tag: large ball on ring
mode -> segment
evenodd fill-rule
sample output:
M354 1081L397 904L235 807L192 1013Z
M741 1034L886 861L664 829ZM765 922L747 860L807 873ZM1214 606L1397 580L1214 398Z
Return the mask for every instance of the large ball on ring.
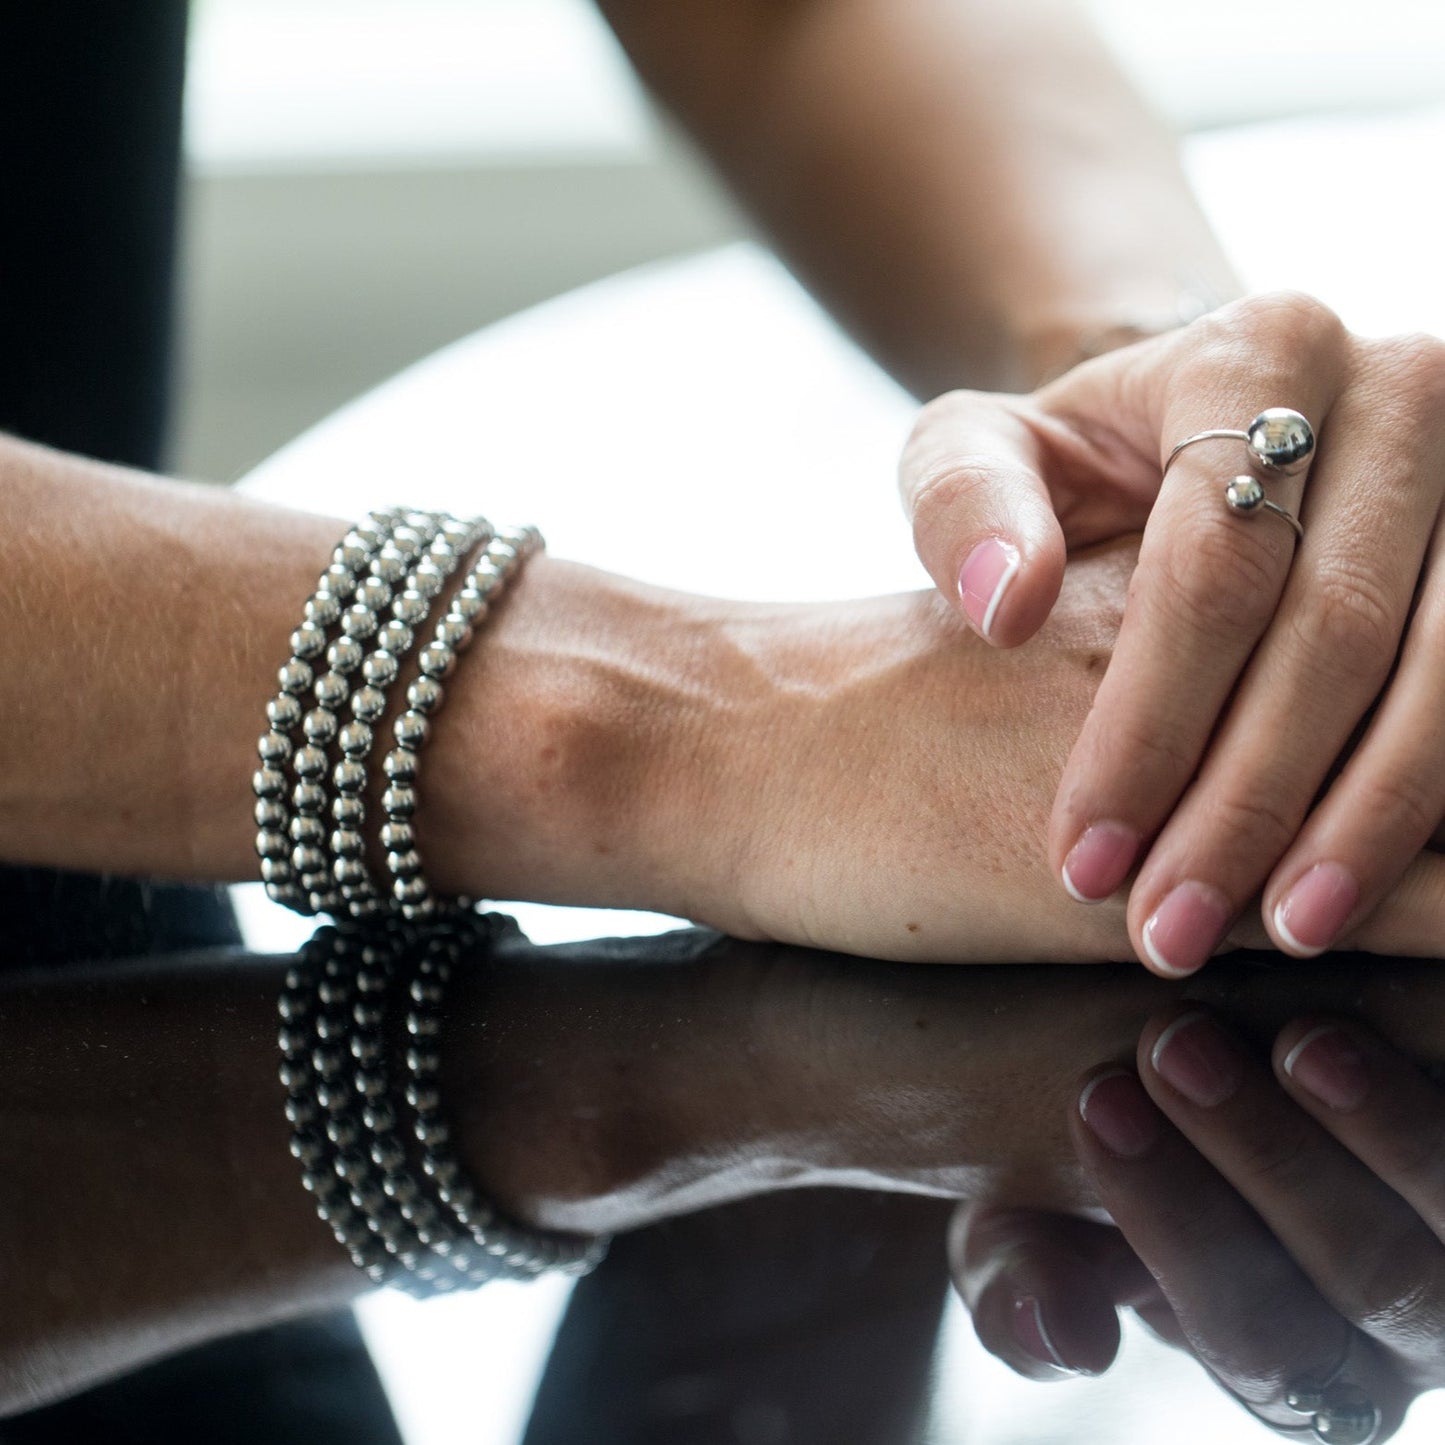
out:
M1246 432L1247 445L1252 456L1263 466L1278 472L1286 472L1300 466L1310 458L1315 446L1315 437L1311 424L1301 413L1288 408L1269 408L1259 414L1249 425Z
M1332 1445L1372 1445L1381 1426L1381 1412L1359 1388L1348 1385L1336 1385L1326 1391L1323 1407L1314 1418L1314 1433L1319 1441Z

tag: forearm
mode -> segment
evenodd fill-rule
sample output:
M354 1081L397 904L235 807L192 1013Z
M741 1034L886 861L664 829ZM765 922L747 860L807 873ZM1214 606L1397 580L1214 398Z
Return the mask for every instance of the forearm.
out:
M1025 389L1068 358L1080 339L1111 327L1170 315L1184 288L1227 299L1238 283L1188 188L1172 135L1134 90L1070 0L801 0L601 0L604 9L647 81L701 143L804 278L896 376L923 396L958 386Z

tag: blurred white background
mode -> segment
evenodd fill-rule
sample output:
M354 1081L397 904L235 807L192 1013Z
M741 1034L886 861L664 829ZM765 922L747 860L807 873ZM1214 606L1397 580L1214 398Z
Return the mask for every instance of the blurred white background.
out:
M650 111L609 33L586 0L196 0L186 136L191 168L186 279L185 379L177 466L196 477L230 479L357 392L445 342L542 298L642 261L700 249L744 234L745 227L680 141ZM1432 0L1207 0L1094 0L1094 8L1140 81L1182 128L1197 129L1285 115L1406 107L1445 97L1445 5Z

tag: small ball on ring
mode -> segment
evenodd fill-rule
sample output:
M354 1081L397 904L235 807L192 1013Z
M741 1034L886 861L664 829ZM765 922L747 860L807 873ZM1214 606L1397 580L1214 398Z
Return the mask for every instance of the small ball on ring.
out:
M1232 511L1244 515L1256 514L1265 501L1264 488L1257 478L1247 476L1238 476L1225 486L1225 500Z
M1259 414L1249 425L1246 431L1248 450L1261 465L1276 471L1287 470L1302 465L1311 455L1316 444L1311 424L1301 413L1288 408L1269 408Z

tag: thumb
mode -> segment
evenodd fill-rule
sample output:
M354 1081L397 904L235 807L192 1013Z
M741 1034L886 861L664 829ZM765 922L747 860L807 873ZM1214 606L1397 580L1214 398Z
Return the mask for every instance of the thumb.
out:
M906 445L900 466L900 490L912 524L917 554L942 594L962 612L976 632L997 647L1014 647L1034 635L1050 613L1062 583L1066 552L1064 537L1040 471L1041 453L1033 433L1001 397L984 393L955 391L925 406Z

